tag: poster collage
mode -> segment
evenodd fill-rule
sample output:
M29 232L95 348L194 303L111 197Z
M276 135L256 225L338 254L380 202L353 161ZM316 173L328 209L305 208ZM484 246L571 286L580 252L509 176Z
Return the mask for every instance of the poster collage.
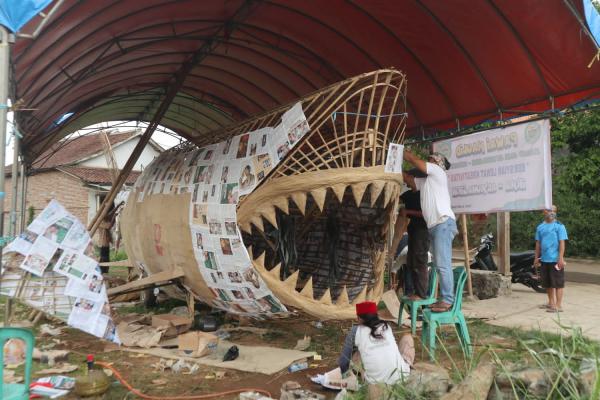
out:
M172 194L191 193L191 200L189 222L196 261L200 272L215 297L213 306L233 313L251 315L285 312L285 308L266 286L252 265L250 257L243 243L236 216L237 204L241 196L249 194L285 156L290 149L310 130L300 102L297 103L282 115L281 122L275 127L263 128L233 137L228 140L186 152L165 152L148 166L136 184L138 192L137 201L142 202L145 197L155 194ZM163 249L157 243L156 254L162 254ZM154 232L155 237L160 236L160 232Z
M112 320L106 290L98 263L94 258L93 244L85 226L56 201L52 200L27 229L4 249L4 253L15 252L25 257L19 267L32 275L27 279L22 279L22 275L6 270L2 277L3 294L24 299L29 305L67 321L69 325L99 337L118 342L115 325ZM21 291L18 294L20 281L24 281Z

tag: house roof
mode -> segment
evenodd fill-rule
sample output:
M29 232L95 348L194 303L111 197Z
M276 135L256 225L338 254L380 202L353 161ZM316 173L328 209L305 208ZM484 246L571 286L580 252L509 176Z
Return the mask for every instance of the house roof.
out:
M32 169L46 169L55 167L75 164L81 161L103 153L104 149L102 134L90 134L60 141L41 154L32 164ZM140 135L135 131L110 134L108 136L111 146L116 146L134 137Z
M90 184L107 185L112 185L112 180L109 169L99 168L79 167L63 166L61 167L57 167L58 170L78 178ZM134 184L141 172L136 171L131 171L127 178L125 185Z
M598 48L585 22L584 7L591 0L543 1L441 1L429 0L365 1L313 1L181 0L117 1L70 0L52 3L46 10L47 20L34 39L19 37L11 50L14 62L16 97L25 100L26 111L17 114L27 158L34 159L55 141L84 126L104 121L124 120L151 121L165 95L165 88L184 75L178 72L191 70L160 123L194 142L207 140L216 129L287 103L334 82L377 69L394 67L408 76L408 134L420 137L423 129L435 130L453 128L529 113L560 109L591 99L600 99L600 62L590 63ZM43 17L36 17L21 31L33 32Z

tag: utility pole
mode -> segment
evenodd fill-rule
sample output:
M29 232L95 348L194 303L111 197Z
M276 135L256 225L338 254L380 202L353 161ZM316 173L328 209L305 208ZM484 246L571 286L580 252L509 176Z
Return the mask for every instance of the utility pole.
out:
M4 170L5 162L5 155L6 133L8 105L9 82L10 64L10 53L9 34L7 30L4 26L0 25L0 147L0 166L3 170L0 176L0 236L2 240L0 242L0 266L2 259L2 249L4 245L4 224L5 176ZM9 325L8 319L11 306L10 301L7 298L5 314L4 327Z

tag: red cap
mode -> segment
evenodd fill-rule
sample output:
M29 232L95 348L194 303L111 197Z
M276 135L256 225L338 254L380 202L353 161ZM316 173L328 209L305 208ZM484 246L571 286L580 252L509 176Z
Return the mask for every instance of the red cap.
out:
M93 362L94 360L94 355L90 354L88 354L87 357L87 362Z
M369 314L377 314L377 304L374 302L368 301L367 301L360 303L356 304L356 314L360 316L360 315Z

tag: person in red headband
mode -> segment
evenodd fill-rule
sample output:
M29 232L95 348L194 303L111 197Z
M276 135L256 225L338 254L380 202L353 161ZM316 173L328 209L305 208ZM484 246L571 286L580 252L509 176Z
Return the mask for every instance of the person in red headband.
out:
M394 384L404 376L408 375L415 356L414 343L412 336L408 334L403 336L400 341L400 351L392 331L387 322L380 319L377 310L377 303L368 301L356 304L357 325L353 325L345 340L343 349L338 361L342 373L346 372L349 368L354 349L358 350L364 373L365 380L370 384Z

